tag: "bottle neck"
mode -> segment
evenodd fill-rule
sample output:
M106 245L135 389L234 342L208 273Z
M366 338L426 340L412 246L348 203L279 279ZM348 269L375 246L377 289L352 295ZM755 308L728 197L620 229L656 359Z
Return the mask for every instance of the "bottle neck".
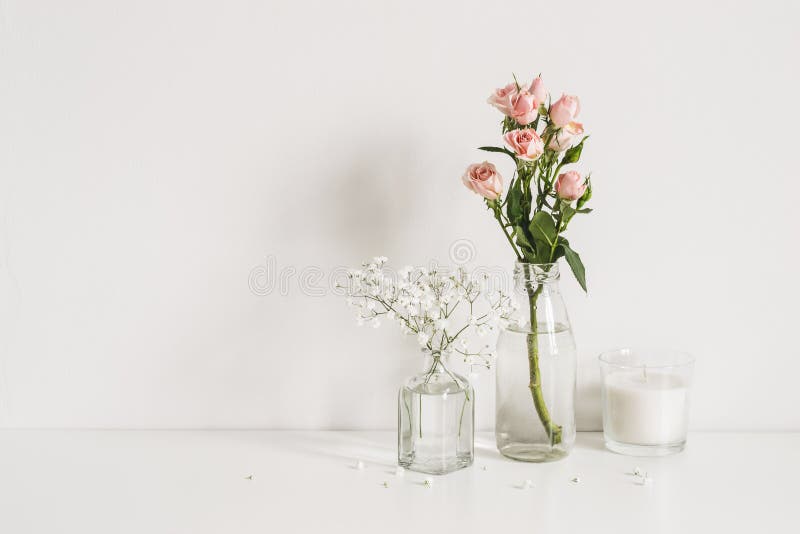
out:
M426 373L438 374L447 372L450 358L449 354L443 354L435 350L433 353L426 351L423 364L423 371Z
M558 282L560 278L559 266L558 263L539 264L530 263L516 262L514 271L515 292L519 295L526 295L528 296L537 295L544 292L552 293L558 291Z

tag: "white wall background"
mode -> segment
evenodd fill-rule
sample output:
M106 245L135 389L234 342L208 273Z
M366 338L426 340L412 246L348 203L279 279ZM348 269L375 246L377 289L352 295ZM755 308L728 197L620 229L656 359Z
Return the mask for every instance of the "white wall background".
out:
M395 423L395 388L420 365L413 343L391 330L359 330L340 298L304 295L294 275L286 291L258 297L247 287L250 273L273 257L276 269L351 265L378 253L402 263L447 262L450 243L465 237L478 249L474 264L511 266L511 256L481 202L458 182L464 166L483 157L473 147L498 143L498 114L484 103L489 90L507 82L512 71L525 78L541 71L552 92L568 90L582 97L582 119L591 137L580 169L593 171L595 213L574 223L569 237L588 265L590 293L586 298L568 275L563 283L580 349L580 425L598 429L596 353L625 344L683 347L698 355L693 416L695 429L800 429L798 310L797 126L800 122L799 5L793 2L605 2L463 1L344 2L0 0L0 425L8 427L137 427L392 428ZM491 426L492 376L483 375L479 394L481 426ZM493 158L508 175L506 161Z

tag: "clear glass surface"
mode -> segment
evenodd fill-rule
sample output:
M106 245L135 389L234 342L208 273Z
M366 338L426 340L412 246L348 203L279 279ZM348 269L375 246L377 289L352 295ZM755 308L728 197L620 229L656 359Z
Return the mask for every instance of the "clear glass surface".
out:
M429 359L425 372L410 379L400 389L398 407L398 464L408 469L431 474L444 474L472 465L474 455L474 392L467 379L449 370L444 359Z
M685 447L689 418L690 393L694 358L686 353L660 349L634 349L626 348L603 353L599 356L602 376L602 395L604 439L608 449L623 454L637 456L662 456L682 451Z
M568 455L575 441L575 423L574 408L576 369L576 348L567 312L558 288L559 271L557 264L536 265L519 263L515 269L516 301L521 304L516 325L501 333L498 340L496 370L496 408L495 431L497 447L503 455L518 460L536 462L557 460Z

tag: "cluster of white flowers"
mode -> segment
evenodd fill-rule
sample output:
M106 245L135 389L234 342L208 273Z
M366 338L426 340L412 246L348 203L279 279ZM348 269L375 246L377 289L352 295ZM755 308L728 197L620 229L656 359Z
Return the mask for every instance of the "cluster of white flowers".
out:
M357 310L357 323L377 328L383 320L398 324L404 333L415 336L423 351L443 355L458 353L469 363L479 363L488 366L495 356L487 344L476 350L470 347L468 336L473 333L482 338L494 330L507 328L517 306L508 294L487 288L488 277L484 276L474 280L462 267L451 273L434 269L404 267L393 276L385 267L387 257L376 257L362 265L362 269L354 269L349 272L348 303Z

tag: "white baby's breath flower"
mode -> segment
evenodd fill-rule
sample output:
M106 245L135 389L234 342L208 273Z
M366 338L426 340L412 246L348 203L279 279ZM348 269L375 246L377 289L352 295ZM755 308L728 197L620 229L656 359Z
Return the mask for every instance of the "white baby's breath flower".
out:
M492 290L488 295L487 276L473 276L461 267L452 271L433 265L427 269L407 266L394 276L385 275L384 266L387 260L384 256L377 256L363 263L363 268L348 271L347 303L358 311L357 324L377 327L380 323L379 316L385 314L390 322L396 323L403 333L416 334L417 340L426 352L440 351L444 354L452 353L458 347L470 365L489 365L491 351L488 345L476 352L469 352L469 334L476 334L482 337L499 328L507 328L512 316L514 305L509 296L500 291ZM459 332L458 346L448 335Z

